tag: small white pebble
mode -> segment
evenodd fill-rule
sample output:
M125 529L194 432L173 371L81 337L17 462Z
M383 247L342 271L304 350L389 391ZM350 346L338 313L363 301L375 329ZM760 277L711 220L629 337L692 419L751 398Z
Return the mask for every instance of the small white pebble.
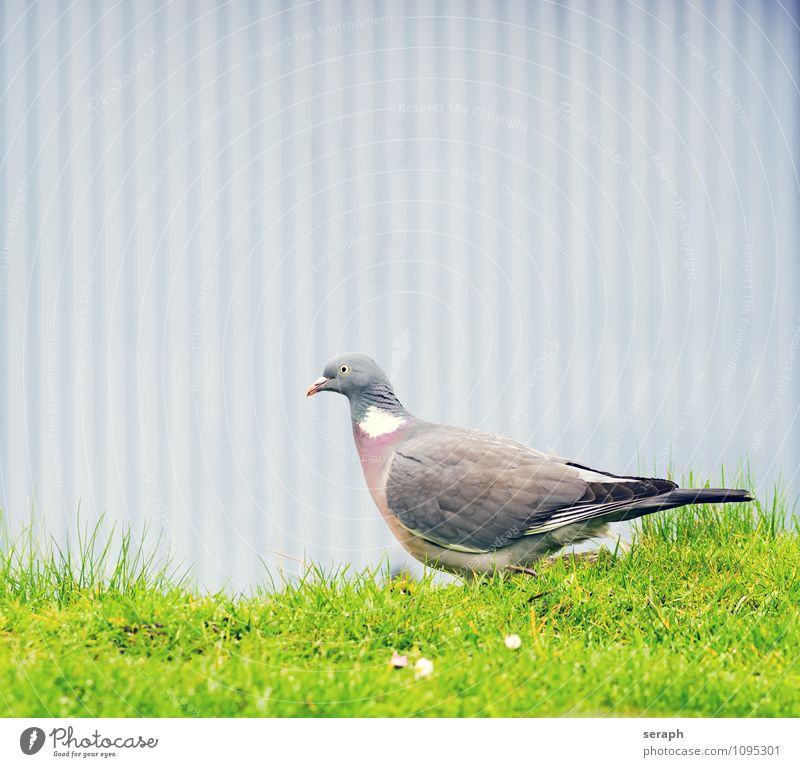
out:
M393 668L398 669L403 668L407 666L408 660L407 656L398 654L396 651L393 651L390 661L390 664Z
M421 679L431 676L434 670L434 662L428 659L423 657L416 661L414 668L415 674L415 679Z
M518 650L521 646L522 642L520 637L516 634L512 634L505 637L504 642L506 647L511 650Z

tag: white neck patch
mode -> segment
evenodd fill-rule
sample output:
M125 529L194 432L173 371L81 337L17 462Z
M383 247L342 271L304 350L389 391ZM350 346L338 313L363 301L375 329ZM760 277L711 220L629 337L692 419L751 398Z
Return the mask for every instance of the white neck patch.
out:
M396 431L400 426L406 422L405 418L380 409L373 405L368 407L364 416L358 423L360 430L369 437L373 438L385 435Z

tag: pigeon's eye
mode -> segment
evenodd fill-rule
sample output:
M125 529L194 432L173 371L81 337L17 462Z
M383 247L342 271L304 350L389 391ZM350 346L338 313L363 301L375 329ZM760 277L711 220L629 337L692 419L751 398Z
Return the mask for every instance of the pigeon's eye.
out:
M350 368L348 365L344 364L340 366L339 371L341 375L345 375L349 373L350 372Z

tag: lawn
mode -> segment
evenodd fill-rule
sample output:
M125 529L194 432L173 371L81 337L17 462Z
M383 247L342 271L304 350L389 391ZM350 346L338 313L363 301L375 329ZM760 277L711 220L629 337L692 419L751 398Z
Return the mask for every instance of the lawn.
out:
M601 551L596 561L563 557L541 565L539 577L497 577L463 585L441 585L428 580L388 579L383 572L341 575L313 573L302 582L241 596L198 594L136 551L126 535L116 554L89 535L74 554L38 550L18 540L0 555L0 716L592 716L800 716L800 542L796 516L787 521L786 506L777 495L765 505L688 508L645 518L628 555ZM416 680L413 665L422 656L434 662L432 675ZM406 669L389 666L393 650L409 658ZM503 639L512 633L521 637L520 649L508 649Z

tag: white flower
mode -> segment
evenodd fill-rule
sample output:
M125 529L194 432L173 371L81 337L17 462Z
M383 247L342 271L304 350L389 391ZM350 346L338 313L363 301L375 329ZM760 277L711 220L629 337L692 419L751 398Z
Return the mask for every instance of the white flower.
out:
M520 637L516 634L512 634L505 637L504 642L506 647L511 650L518 650L521 646L522 642Z
M421 679L431 676L434 670L434 662L428 659L423 657L416 661L414 668L415 674L415 679Z

